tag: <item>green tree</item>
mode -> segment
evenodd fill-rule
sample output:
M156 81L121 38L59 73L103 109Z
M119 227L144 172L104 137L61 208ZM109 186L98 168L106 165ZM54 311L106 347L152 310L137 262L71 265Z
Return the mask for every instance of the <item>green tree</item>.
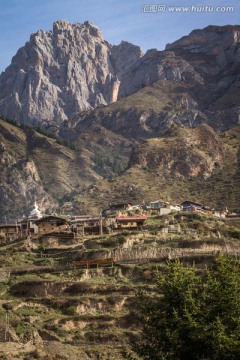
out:
M140 339L131 345L133 350L139 359L160 360L240 360L240 261L227 258L219 258L211 269L207 269L200 275L195 267L186 268L178 261L168 263L167 273L157 275L157 292L154 296L141 292L137 297L137 309L134 313L141 327ZM135 359L129 353L126 359Z

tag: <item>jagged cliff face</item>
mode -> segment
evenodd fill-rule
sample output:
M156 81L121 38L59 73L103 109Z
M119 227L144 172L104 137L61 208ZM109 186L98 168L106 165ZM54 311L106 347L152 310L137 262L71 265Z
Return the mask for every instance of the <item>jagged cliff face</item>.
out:
M199 73L195 71L192 65L180 57L176 57L173 51L165 51L149 50L142 59L139 60L125 72L120 87L119 98L123 98L142 88L150 85L159 80L169 80L175 82L183 82L189 84L203 84L203 78Z
M210 103L214 97L214 92L219 92L225 90L235 82L239 80L239 72L236 78L236 72L240 63L240 26L225 26L221 27L211 26L201 30L195 30L188 35L171 44L167 44L165 51L150 50L126 71L122 80L120 88L119 97L124 97L145 86L147 86L158 80L170 80L198 86L206 86L212 84L207 90L212 95L208 100ZM216 78L219 74L221 78Z
M143 55L138 46L135 46L123 41L119 46L112 46L104 40L100 30L88 21L83 24L71 24L66 21L59 21L53 24L53 31L45 32L41 30L31 36L30 40L20 49L12 60L11 64L0 77L0 113L9 117L17 119L34 126L40 125L53 130L75 113L84 110L94 109L99 106L108 104L117 100L119 85L123 72Z
M187 36L185 36L171 44L166 44L166 50L178 51L191 54L212 56L214 61L212 69L209 63L204 65L200 58L198 61L199 67L204 73L211 75L216 75L220 73L220 71L230 65L239 64L240 60L240 26L225 26L221 27L215 26L209 26L202 30L194 30Z
M168 44L165 51L150 50L125 70L122 75L118 95L118 101L102 109L87 113L82 113L75 117L76 123L75 130L78 132L92 125L98 123L110 130L135 139L152 138L164 135L167 130L174 126L196 127L202 124L208 124L216 131L224 131L240 123L240 74L239 70L240 56L240 26L227 26L219 27L211 26L201 30L197 30L172 44Z
M210 26L202 30L196 30L176 42L167 45L165 51L150 50L144 55L137 46L124 42L117 46L111 46L103 37L99 29L90 22L71 24L66 21L57 21L50 32L40 31L32 35L29 42L18 51L11 64L0 77L0 113L35 126L40 125L53 131L60 131L61 135L69 134L69 129L73 129L73 133L88 124L99 122L109 129L135 138L160 136L174 124L192 127L207 123L216 130L222 131L239 124L240 112L240 75L239 71L240 55L240 26ZM92 110L115 102L117 106L109 106L102 112ZM156 82L162 90L156 92ZM120 99L127 100L119 103Z

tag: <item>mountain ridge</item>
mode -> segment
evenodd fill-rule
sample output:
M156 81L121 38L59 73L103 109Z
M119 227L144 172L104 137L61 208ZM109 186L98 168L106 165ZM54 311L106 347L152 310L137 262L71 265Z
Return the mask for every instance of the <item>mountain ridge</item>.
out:
M0 75L0 113L5 116L19 120L34 126L53 127L67 120L70 115L77 111L95 108L100 105L105 105L115 100L118 89L118 78L121 78L122 67L127 67L143 54L139 47L123 42L118 46L112 46L104 40L100 31L94 24L90 22L71 24L65 20L54 22L52 31L46 32L41 30L30 36L30 40L21 48L13 58L11 65Z
M211 196L211 206L221 208L226 207L239 212L239 139L240 107L239 97L240 85L239 61L240 43L240 27L211 27L194 31L187 36L167 46L165 52L152 49L143 54L140 48L126 42L112 46L104 40L99 30L90 22L72 25L66 21L55 22L53 33L40 31L34 34L26 46L19 50L20 54L31 55L28 60L32 65L26 75L27 81L18 83L19 70L23 64L18 62L19 53L14 58L12 64L0 78L0 112L30 126L28 129L17 130L9 129L7 123L1 122L1 151L0 155L1 169L1 220L6 213L11 216L28 212L35 196L44 210L66 212L98 213L100 208L107 207L109 202L123 200L137 202L158 198L160 194L168 200L182 201L187 198L207 202L207 194ZM81 94L80 101L90 100L94 103L99 96L105 98L103 102L81 109L73 104L74 91L67 102L65 85L73 79L78 89L85 86L85 95ZM78 75L68 76L69 65L76 54L81 54L83 61L78 63L76 58L70 72L78 69L85 79L82 83ZM56 134L61 138L59 142L35 131L33 127ZM35 120L22 116L26 109L36 115ZM54 74L56 83L50 82L46 74ZM64 110L65 99L68 109L63 117L58 113ZM17 137L11 140L12 132L18 131L21 141ZM35 88L32 98L28 98L30 86ZM40 52L47 47L45 41L51 49L50 53ZM59 94L52 100L51 88ZM27 96L21 103L18 93ZM16 98L22 111L15 107ZM21 205L21 191L24 196L24 204ZM49 56L55 45L54 56ZM109 68L114 76L109 78ZM46 118L46 111L53 115ZM17 182L21 183L19 194ZM101 74L99 79L95 74ZM105 101L108 96L109 104ZM66 147L67 142L72 145Z
M12 63L0 77L0 113L5 116L19 120L35 127L40 126L56 132L67 126L73 127L79 112L88 117L88 112L105 106L134 94L144 88L152 85L157 81L170 81L174 84L187 87L181 99L180 107L185 106L188 110L188 114L181 113L175 115L176 121L181 123L181 118L188 117L188 126L195 123L196 111L203 120L213 126L212 117L216 117L222 124L222 130L227 129L227 120L224 124L225 114L213 113L219 110L218 106L222 98L233 97L232 93L239 92L240 32L240 26L210 26L203 29L194 30L188 35L166 46L166 50L160 51L153 49L148 50L145 54L136 46L124 41L118 45L113 46L103 39L101 31L91 22L71 24L64 19L53 24L53 31L45 32L41 30L31 36L29 41L21 48L13 58ZM235 118L239 116L239 99L236 95L233 104L228 100L228 107L232 109ZM212 113L208 115L209 109Z

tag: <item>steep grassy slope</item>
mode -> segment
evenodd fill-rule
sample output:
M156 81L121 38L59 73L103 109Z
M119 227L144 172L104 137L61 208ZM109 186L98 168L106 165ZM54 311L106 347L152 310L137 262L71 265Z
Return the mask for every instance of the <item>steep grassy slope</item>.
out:
M161 198L168 201L181 202L187 198L201 202L212 207L221 208L227 207L232 210L239 211L239 155L240 129L236 127L218 136L210 127L203 125L195 129L180 128L174 127L165 133L164 137L150 139L142 141L132 141L122 135L118 135L100 125L95 125L83 131L76 141L82 150L73 150L68 147L60 145L54 140L28 128L22 129L0 120L0 130L1 198L0 211L2 220L12 221L29 212L35 197L42 210L52 210L67 203L68 211L98 214L100 209L106 208L111 201L130 201L134 203L140 203Z
M175 129L163 138L149 139L134 148L129 162L128 169L121 175L111 180L100 180L95 188L87 189L85 193L78 195L77 199L86 203L91 209L107 207L109 202L123 201L136 203L140 203L161 198L166 201L176 202L180 203L188 198L217 209L229 208L230 210L239 212L240 187L239 170L239 159L240 127L236 127L219 136L208 126L203 125L195 129Z

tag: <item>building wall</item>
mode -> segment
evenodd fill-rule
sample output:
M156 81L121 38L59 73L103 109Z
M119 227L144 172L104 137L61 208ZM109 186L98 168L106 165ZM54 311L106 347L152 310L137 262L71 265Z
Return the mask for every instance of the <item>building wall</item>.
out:
M57 232L68 231L69 229L69 225L67 224L62 225L58 226L56 224L47 222L41 222L43 223L38 223L38 234L41 234L53 232Z
M159 210L159 214L160 216L169 214L169 212L170 214L172 210L169 208L162 208Z
M144 225L144 224L143 220L142 222L136 222L132 221L134 222L118 222L117 224L118 228L134 228L139 227Z
M154 210L155 209L160 209L164 207L164 204L160 202L156 203L152 203L150 204L150 208Z
M0 231L0 238L4 239L5 238L12 240L18 238L16 237L20 236L20 229L15 227L16 226L12 227L6 227L8 226L1 228Z
M6 234L6 235L11 234L16 234L18 231L17 232L16 228L4 228L0 230L0 232Z

